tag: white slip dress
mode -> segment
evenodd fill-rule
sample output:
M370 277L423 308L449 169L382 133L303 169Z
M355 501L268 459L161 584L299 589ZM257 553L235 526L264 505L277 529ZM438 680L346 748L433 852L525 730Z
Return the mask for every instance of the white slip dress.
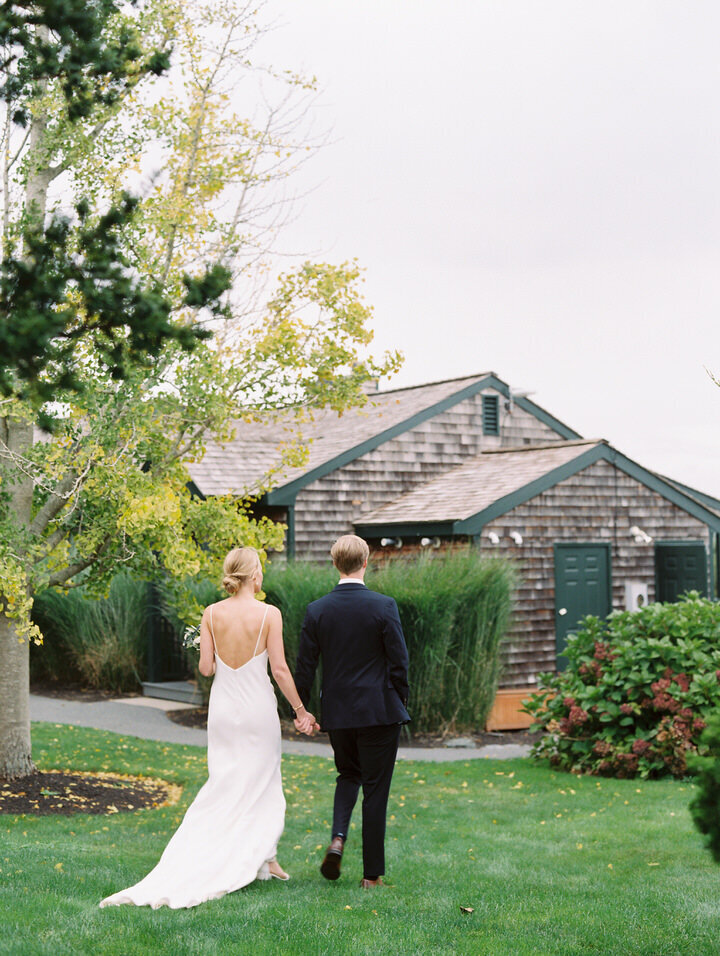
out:
M128 904L176 908L192 907L246 886L257 879L270 879L268 863L275 859L277 845L284 828L285 803L281 775L281 734L276 698L267 670L268 650L257 653L265 622L266 610L252 657L241 667L231 668L218 657L210 608L210 628L213 639L216 669L209 700L208 725L208 780L199 791L154 869L140 882L101 900L100 906Z

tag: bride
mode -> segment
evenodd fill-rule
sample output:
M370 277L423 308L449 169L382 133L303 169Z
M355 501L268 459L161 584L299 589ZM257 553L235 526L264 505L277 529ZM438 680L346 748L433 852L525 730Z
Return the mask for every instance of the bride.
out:
M222 896L259 879L290 879L276 860L277 845L284 828L285 801L281 777L281 735L275 695L267 671L267 660L276 683L296 712L295 727L303 733L312 734L317 727L314 716L304 709L284 655L281 611L254 598L262 585L262 568L255 548L234 548L225 558L223 584L230 597L206 608L201 625L199 672L206 676L215 675L210 695L208 718L208 777L153 870L141 881L102 900L100 906L128 904L186 908Z

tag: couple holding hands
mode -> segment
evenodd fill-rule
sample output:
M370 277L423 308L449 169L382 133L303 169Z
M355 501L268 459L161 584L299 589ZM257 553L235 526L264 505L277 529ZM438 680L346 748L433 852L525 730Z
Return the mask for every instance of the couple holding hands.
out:
M105 898L100 906L128 904L187 908L239 889L257 879L290 879L277 860L277 846L284 827L285 803L281 774L281 736L276 697L268 673L268 660L274 680L293 708L297 730L312 735L321 727L306 707L319 661L322 667L322 729L329 734L337 770L331 840L319 870L328 880L338 879L352 812L362 786L363 888L382 886L387 803L402 723L407 722L408 656L395 600L367 589L363 581L369 555L367 543L353 534L337 539L330 553L341 580L331 592L308 606L302 629L294 678L284 658L281 611L254 598L262 586L262 570L257 552L251 548L233 549L225 559L223 584L230 597L206 608L201 623L200 672L214 677L208 710L208 777L154 869L139 883Z

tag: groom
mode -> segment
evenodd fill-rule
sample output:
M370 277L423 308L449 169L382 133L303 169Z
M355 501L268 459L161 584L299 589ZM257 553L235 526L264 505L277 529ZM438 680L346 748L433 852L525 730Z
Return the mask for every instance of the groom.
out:
M410 720L406 709L408 694L408 655L395 600L368 589L363 582L370 550L364 540L352 534L339 537L331 549L332 562L340 574L340 582L328 595L308 605L302 629L295 673L296 688L304 704L308 704L319 657L322 661L322 726L329 734L338 773L335 795L331 841L320 869L324 877L334 881L340 874L342 857L351 815L362 785L362 836L364 876L360 886L367 888L381 885L385 868L384 849L387 804L402 723Z

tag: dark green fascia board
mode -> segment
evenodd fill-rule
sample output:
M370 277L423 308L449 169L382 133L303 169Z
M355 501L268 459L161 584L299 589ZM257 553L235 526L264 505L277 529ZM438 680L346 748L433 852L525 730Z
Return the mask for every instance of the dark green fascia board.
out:
M454 524L451 520L447 522L411 522L392 524L364 524L360 522L354 524L355 532L361 537L379 538L384 537L411 537L434 536L451 536L454 532Z
M664 476L659 476L673 486L678 488L708 507L712 509L720 509L720 500L698 490L674 479L665 478Z
M471 384L392 427L385 430L324 463L289 483L270 491L267 496L267 503L273 505L290 505L294 503L296 495L309 484L346 465L390 440L410 430L488 387L496 388L505 398L510 398L510 387L493 373L489 373ZM566 439L577 439L583 437L525 398L513 397L514 404L533 415Z
M661 478L656 474L645 469L619 452L607 447L607 460L614 464L621 470L707 525L711 530L720 531L720 516L709 510L695 498L679 490L677 486Z
M720 531L720 517L707 509L693 498L681 492L672 485L602 442L592 447L574 459L551 471L507 496L499 499L486 509L462 521L454 523L453 534L479 534L483 526L600 460L608 461L622 471L701 521L714 531Z
M186 484L186 487L190 493L192 497L196 497L202 500L206 500L206 497L200 490L193 480L189 480Z

